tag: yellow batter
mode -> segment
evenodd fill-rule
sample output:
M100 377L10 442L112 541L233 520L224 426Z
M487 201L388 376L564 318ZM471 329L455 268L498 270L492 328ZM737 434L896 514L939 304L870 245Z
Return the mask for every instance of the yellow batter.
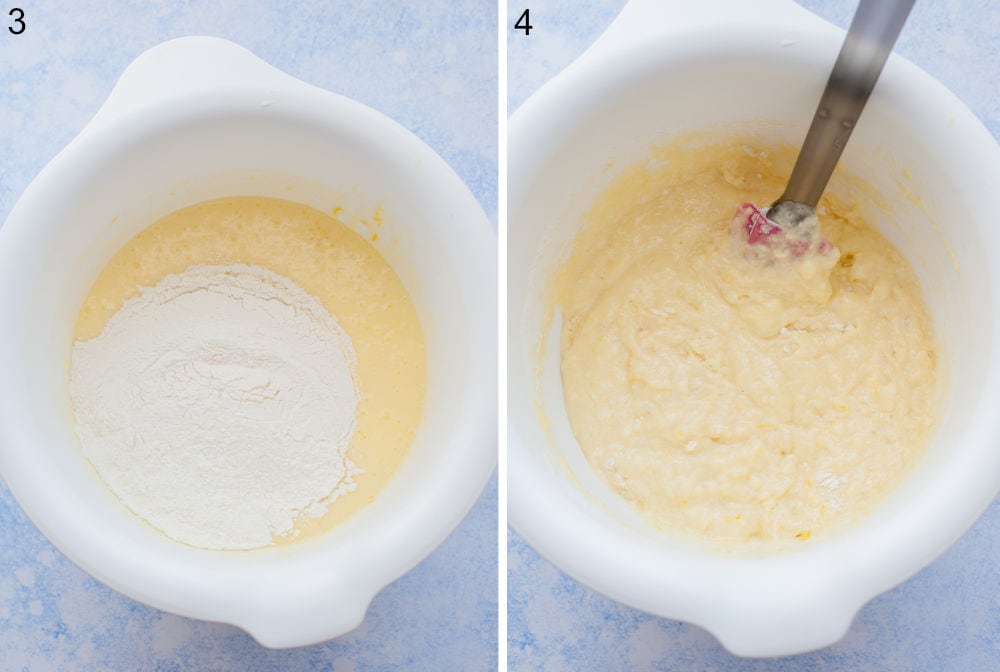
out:
M181 273L192 265L239 263L264 267L293 281L321 301L352 340L357 359L356 377L360 395L356 428L346 456L364 471L353 476L357 489L336 499L322 518L300 517L295 532L275 541L288 541L325 531L372 501L398 468L411 443L423 410L426 382L426 362L423 335L414 306L398 276L371 244L330 216L303 205L271 198L235 197L203 202L168 215L133 237L107 264L88 294L76 324L75 340L88 340L100 334L109 318L129 299L137 295L139 286L153 286L169 274Z
M592 468L658 528L718 544L784 546L842 529L872 510L904 478L924 452L937 417L939 364L930 321L916 277L905 259L848 204L826 197L818 209L824 235L838 249L782 259L763 257L728 231L734 212L744 202L767 204L782 191L794 155L789 149L751 148L743 138L707 145L689 138L655 150L652 160L625 171L596 202L574 244L571 255L555 275L553 300L563 313L561 367L567 411L575 435Z

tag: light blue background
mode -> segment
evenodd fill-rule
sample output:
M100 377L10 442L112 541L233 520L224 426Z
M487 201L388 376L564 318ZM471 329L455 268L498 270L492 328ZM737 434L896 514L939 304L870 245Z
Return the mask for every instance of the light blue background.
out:
M303 80L356 99L386 113L416 133L449 162L469 186L491 219L496 222L497 92L497 5L490 0L234 2L229 0L150 2L0 0L0 223L34 175L94 115L120 73L137 54L163 40L189 34L208 34L232 39L279 68ZM497 483L495 476L468 518L431 557L376 597L361 628L327 644L287 651L267 651L234 627L188 620L149 609L99 584L58 553L27 520L4 486L0 485L0 670L41 672L154 670L245 671L494 670L497 662ZM15 5L26 9L27 31L19 37L7 33L7 11Z
M540 557L512 531L508 557L508 605L509 669L513 671L578 672L583 671L796 670L898 670L982 672L1000 670L1000 503L996 501L966 536L928 568L906 583L872 601L862 610L845 639L830 648L801 656L772 660L744 660L728 654L711 635L698 627L653 617L607 599L580 585ZM1000 137L1000 3L990 0L918 0L896 49L944 83L974 111L996 137ZM509 106L511 111L593 42L625 3L621 0L540 0L508 5ZM803 0L801 4L845 29L857 4L848 0ZM529 38L510 29L525 6L530 7L533 29Z

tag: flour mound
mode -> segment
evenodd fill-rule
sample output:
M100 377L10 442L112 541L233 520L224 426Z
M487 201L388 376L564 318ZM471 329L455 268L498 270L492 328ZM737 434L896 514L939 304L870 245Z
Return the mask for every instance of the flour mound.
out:
M107 485L136 514L177 541L208 549L248 549L269 545L275 537L291 532L297 516L320 517L335 498L356 488L352 476L360 471L345 455L354 431L359 394L355 380L356 356L350 338L319 301L293 282L261 267L196 265L168 277L126 302L95 339L75 342L71 356L70 391L81 449Z

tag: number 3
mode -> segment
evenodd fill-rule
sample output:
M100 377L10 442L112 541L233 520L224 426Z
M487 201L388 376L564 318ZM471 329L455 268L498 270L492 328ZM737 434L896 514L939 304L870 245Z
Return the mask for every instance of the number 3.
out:
M24 19L24 11L19 8L14 8L10 10L9 15L14 18L14 24L18 26L17 30L12 26L8 27L8 30L11 34L18 35L24 32L26 27Z

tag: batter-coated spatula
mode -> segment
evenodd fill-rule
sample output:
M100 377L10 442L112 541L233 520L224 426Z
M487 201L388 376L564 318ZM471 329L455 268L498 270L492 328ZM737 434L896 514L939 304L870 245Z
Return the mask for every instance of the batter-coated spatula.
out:
M860 0L858 7L815 113L784 193L766 210L745 203L737 212L737 219L746 220L742 225L749 243L761 242L777 234L808 245L819 236L815 209L880 74L915 0Z

